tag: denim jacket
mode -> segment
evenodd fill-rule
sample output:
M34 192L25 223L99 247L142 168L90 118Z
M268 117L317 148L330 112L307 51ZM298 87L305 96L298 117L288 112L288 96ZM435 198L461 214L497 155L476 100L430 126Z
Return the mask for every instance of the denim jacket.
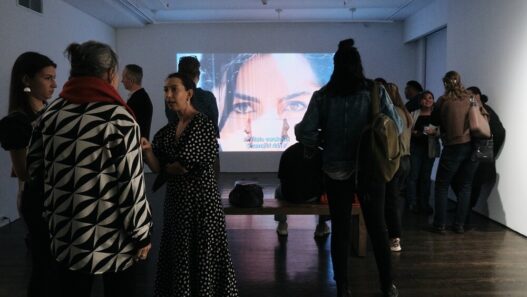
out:
M355 168L355 158L361 134L371 119L371 108L370 91L366 88L348 96L327 97L323 88L314 92L302 121L295 126L295 133L297 140L309 148L320 148L322 152L322 168L326 173L343 172L352 173ZM395 121L399 134L403 131L402 120L395 110L394 106L385 89L381 86L379 94L380 101L380 110Z

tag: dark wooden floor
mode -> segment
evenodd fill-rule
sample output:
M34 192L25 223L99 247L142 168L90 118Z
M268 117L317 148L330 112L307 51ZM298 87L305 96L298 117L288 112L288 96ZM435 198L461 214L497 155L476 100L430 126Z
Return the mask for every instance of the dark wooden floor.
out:
M478 215L474 215L475 229L461 235L450 233L440 235L429 233L425 229L429 222L428 217L407 212L404 217L403 251L393 256L397 284L402 297L445 296L527 296L527 239ZM312 216L290 216L289 221L289 237L282 239L277 237L275 231L276 224L271 216L227 216L229 242L241 296L253 297L266 296L301 296L305 297L336 296L335 284L332 278L329 239L317 243L312 237L317 220ZM29 258L24 243L25 228L19 220L0 229L0 297L23 297L29 271ZM370 250L365 258L351 257L352 270L352 288L354 297L380 296L373 254ZM137 285L138 296L151 296L153 281L155 275L157 250L161 226L163 191L149 194L155 220L154 247L149 260L141 264L141 280ZM257 179L265 186L266 197L272 195L272 190L277 181L274 174L245 174L244 178ZM221 184L231 186L233 181L240 178L242 174L222 174ZM102 296L100 281L95 283L93 296ZM150 184L153 176L148 176L147 180Z

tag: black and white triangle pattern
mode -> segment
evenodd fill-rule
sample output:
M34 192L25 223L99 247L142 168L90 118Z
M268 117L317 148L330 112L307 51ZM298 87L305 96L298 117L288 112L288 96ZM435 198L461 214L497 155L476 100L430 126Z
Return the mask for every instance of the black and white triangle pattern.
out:
M31 174L37 174L40 167L44 170L45 216L48 220L52 240L51 249L57 260L72 269L94 274L121 271L131 266L138 246L146 245L150 241L151 218L150 208L146 198L142 155L139 141L140 137L139 127L125 108L119 105L106 103L72 104L60 98L50 104L34 132L28 153L28 168Z

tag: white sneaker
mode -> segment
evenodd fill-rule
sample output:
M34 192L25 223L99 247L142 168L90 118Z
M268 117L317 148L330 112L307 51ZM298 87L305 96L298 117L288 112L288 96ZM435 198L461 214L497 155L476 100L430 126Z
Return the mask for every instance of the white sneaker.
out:
M390 239L390 250L393 252L400 252L402 249L400 243L400 238L392 238L394 239Z
M317 224L316 229L314 233L314 235L316 238L320 238L325 236L329 234L330 233L330 229L329 228L325 222Z
M285 222L279 222L277 227L276 231L279 236L287 236L288 234L288 224Z

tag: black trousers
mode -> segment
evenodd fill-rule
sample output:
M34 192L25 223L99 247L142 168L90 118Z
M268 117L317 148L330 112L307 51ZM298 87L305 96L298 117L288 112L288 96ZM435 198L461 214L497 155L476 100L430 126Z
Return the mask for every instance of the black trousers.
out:
M400 160L400 165L398 170L392 180L386 184L386 198L385 213L387 228L388 228L389 238L400 238L402 234L402 227L403 197L401 193L406 183L407 177L410 171L410 160L409 156L403 156Z
M332 260L334 272L334 277L337 284L338 295L343 294L341 290L348 290L348 257L350 249L351 233L350 234L351 212L354 193L358 194L368 233L373 247L381 285L381 290L387 290L393 284L392 271L391 256L385 219L385 183L361 182L361 189L356 189L355 185L354 176L347 180L334 180L326 175L326 187L330 211L332 228L331 249Z
M28 229L28 246L31 256L31 269L27 291L27 297L39 297L54 296L56 285L56 278L54 262L50 250L50 237L47 225L42 216L42 205L34 202L41 197L28 191L22 192L21 216Z
M59 292L58 296L63 297L69 297L73 296L78 297L90 297L94 278L100 276L91 274L70 270L57 262L58 277L60 281ZM105 273L101 275L103 279L105 297L118 297L123 296L130 297L135 296L136 270L135 264L133 266L124 271L115 273Z

